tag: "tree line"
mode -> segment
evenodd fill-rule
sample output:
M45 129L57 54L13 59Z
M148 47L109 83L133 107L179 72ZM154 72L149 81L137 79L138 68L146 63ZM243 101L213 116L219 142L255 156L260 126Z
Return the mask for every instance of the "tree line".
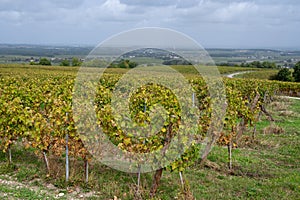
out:
M283 68L279 71L275 77L275 79L281 81L296 82L300 82L300 60L299 62L295 64L294 68L291 70L287 68Z
M239 66L243 67L258 68L265 68L274 69L280 67L275 64L277 63L265 61L263 62L258 61L254 61L250 63L241 63L241 65Z
M82 62L79 58L75 57L73 57L71 61L69 59L65 59L61 61L59 65L62 66L81 66ZM50 60L46 58L42 58L37 62L32 61L31 60L30 65L38 65L51 66L52 64Z

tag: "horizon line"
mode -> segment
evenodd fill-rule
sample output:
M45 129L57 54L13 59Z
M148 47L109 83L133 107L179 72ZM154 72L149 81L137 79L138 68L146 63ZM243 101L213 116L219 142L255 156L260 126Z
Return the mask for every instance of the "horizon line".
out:
M233 46L222 45L218 46L210 45L201 45L205 48L203 49L213 49L232 50L285 50L285 51L289 50L300 51L300 47L294 46L273 46L267 47L269 46L263 46L259 47L259 46L256 47L244 45L244 46L237 47ZM77 43L0 43L0 46L8 45L15 46L22 46L20 45L29 46L35 46L56 47L89 47L93 48L97 46L97 44Z

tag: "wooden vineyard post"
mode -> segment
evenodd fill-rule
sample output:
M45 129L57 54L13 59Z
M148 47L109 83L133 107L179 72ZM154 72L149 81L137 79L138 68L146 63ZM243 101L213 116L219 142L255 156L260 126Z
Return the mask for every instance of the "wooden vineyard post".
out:
M66 183L68 183L69 179L69 151L68 144L69 136L67 132L66 136L65 141L66 139L66 153L65 151L66 155ZM66 113L67 118L68 117L68 113Z
M182 172L180 170L179 174L182 187L184 190L184 180L183 179Z
M85 179L86 185L88 183L89 177L89 163L87 158L85 161Z
M232 168L232 141L231 138L228 144L228 167L230 171Z
M193 102L192 106L195 107L195 93L193 91L192 98L192 102Z
M138 174L137 187L135 193L135 199L142 199L140 192L140 180L141 170L141 166L139 163L138 170Z
M139 164L138 171L138 180L137 184L138 186L138 190L139 192L140 182L140 177L141 173L140 169L141 171L141 167Z
M11 145L9 145L8 148L8 160L10 166L12 163L12 158Z
M69 156L68 141L68 134L66 134L66 182L70 181L69 180Z
M44 150L43 152L43 156L47 171L47 176L50 176L50 170L49 163L46 152Z

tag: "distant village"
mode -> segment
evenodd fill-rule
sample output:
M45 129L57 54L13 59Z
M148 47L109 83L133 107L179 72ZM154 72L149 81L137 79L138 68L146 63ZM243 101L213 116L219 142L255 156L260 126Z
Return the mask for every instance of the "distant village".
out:
M66 65L68 64L62 64L65 63L69 62L70 63L69 65L71 65L72 61L74 61L74 59L78 62L82 63L86 59L74 57L69 57L63 58L53 57L55 58L51 58L47 59L51 62L52 65ZM31 57L30 58L26 58L25 61L24 59L25 63L33 64L31 63L40 63L40 62L42 58L38 57L40 58Z
M46 59L53 65L73 66L73 60L75 65L77 65L84 62L86 57L92 49L92 47L68 46L59 47L51 46L29 45L8 45L0 44L0 63L13 63L36 64L40 63L41 59L45 60ZM296 63L300 61L300 51L292 50L279 50L257 49L205 49L215 63L214 64L222 66L232 66L274 68L293 68ZM171 48L169 51L158 49L144 48L146 49L140 49L133 52L129 52L121 56L119 59L122 59L137 62L138 58L152 58L163 64L170 65L183 65L190 64L177 54L173 53ZM182 49L182 51L191 53L192 51L187 49Z

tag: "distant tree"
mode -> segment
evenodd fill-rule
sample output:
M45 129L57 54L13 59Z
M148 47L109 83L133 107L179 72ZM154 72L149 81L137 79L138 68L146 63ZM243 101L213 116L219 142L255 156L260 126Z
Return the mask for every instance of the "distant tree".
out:
M65 59L61 61L60 66L70 66L70 61L67 59Z
M292 75L294 78L295 82L300 82L300 61L296 63L294 67L294 71Z
M191 63L185 60L181 59L175 59L171 60L167 60L162 63L164 65L192 65ZM228 64L227 66L229 66Z
M260 62L258 61L254 61L251 63L252 67L261 68L262 66Z
M129 60L125 59L127 60L124 60L122 59L117 66L121 68L129 68Z
M51 61L46 58L41 58L39 62L39 65L44 65L51 66Z
M278 72L276 76L276 80L283 81L292 81L292 77L291 73L292 74L290 70L286 68L281 69L279 72Z
M80 61L81 60L76 57L75 56L72 60L72 66L81 66L82 62Z
M32 61L28 64L33 65L38 65L38 63L36 63L33 61Z
M138 63L131 61L129 61L129 68L134 68L138 66Z
M264 61L262 64L262 68L271 68L275 69L276 68L276 64L273 62Z
M111 63L109 67L112 68L134 68L138 66L138 63L134 62L135 61L131 61L128 59L120 59L122 60L115 61Z
M254 61L250 63L241 63L241 65L239 66L244 67L260 68L270 68L274 69L279 67L275 65L277 64L276 63L267 61L262 62L258 61Z
M225 62L223 62L215 65L219 66L230 66L230 64Z

